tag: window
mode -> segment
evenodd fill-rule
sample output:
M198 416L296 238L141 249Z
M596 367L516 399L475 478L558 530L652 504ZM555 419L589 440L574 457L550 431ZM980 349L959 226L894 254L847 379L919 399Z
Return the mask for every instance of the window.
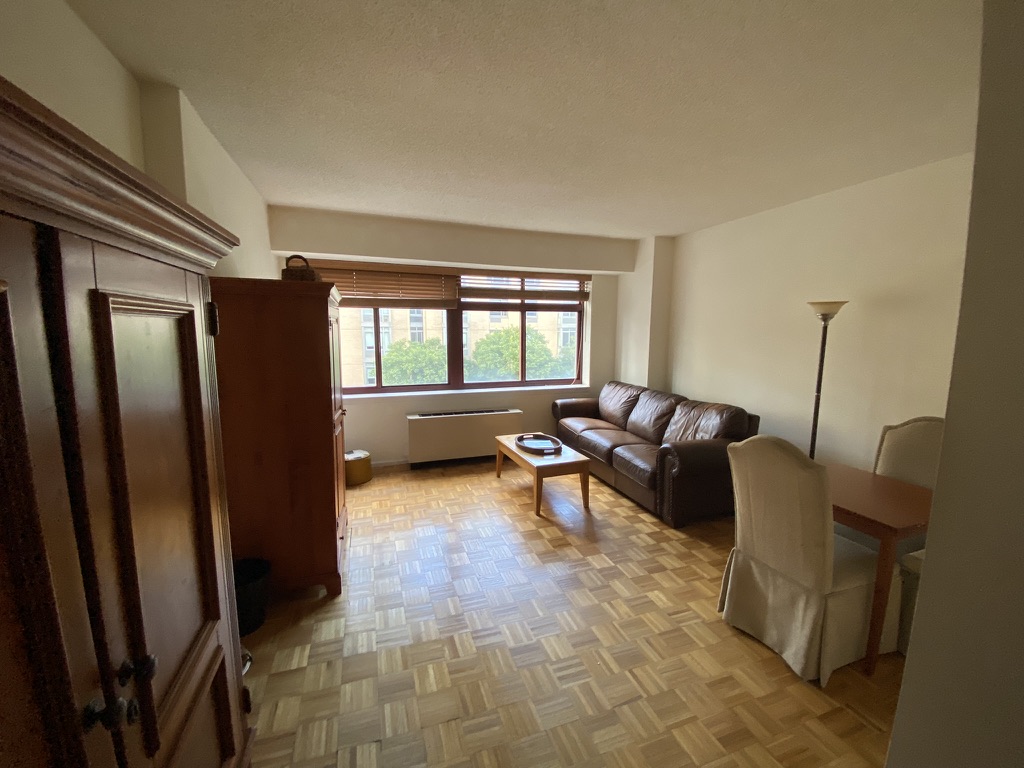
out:
M500 382L510 382L519 380L520 362L520 345L521 328L517 317L514 321L509 318L508 312L489 312L489 319L483 311L469 310L462 313L463 334L469 338L468 348L463 356L463 379L465 383ZM496 321L495 314L503 316Z
M579 381L579 342L584 305L588 297L589 276L474 273L433 275L398 273L399 265L375 266L373 273L364 273L360 266L321 262L316 265L326 279L333 280L341 292L343 383L347 392L530 385Z
M531 381L536 380L559 379L574 377L577 369L577 359L576 337L578 317L575 313L549 312L539 312L537 326L528 328L525 342L526 354L526 378ZM567 331L572 337L571 345L563 343L564 335ZM572 327L565 324L565 314L570 314L572 318Z

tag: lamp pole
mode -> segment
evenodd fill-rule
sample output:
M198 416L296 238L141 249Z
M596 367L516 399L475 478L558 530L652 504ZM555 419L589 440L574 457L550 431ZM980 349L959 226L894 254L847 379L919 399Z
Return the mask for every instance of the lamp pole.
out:
M822 325L817 375L809 451L809 456L812 460L815 455L822 383L826 349L828 328L830 322L847 302L843 301L835 301L831 302L807 302L820 320Z

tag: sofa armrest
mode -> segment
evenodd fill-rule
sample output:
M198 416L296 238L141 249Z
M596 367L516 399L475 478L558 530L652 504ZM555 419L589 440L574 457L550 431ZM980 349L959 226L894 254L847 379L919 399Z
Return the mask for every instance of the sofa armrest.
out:
M659 516L675 529L695 520L734 514L733 486L727 446L736 441L728 439L710 439L664 443L659 450L657 464L656 510Z
M552 404L552 413L556 423L563 418L577 417L598 418L599 414L598 400L595 398L567 398L555 400Z

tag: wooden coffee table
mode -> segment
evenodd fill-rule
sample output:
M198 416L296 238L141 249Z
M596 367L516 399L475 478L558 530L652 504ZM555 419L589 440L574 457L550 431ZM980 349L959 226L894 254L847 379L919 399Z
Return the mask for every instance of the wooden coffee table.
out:
M496 475L500 478L504 456L511 458L516 464L530 472L534 482L534 495L535 515L540 516L543 482L544 478L574 474L579 475L583 507L589 512L589 458L564 445L559 454L549 455L532 454L521 450L515 445L517 434L508 435L496 436L497 447L496 458Z

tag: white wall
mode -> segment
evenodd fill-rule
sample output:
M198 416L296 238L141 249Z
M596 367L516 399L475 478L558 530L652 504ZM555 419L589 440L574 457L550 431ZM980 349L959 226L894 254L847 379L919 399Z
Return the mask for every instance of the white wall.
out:
M648 385L648 368L650 357L651 288L654 271L655 238L649 237L639 241L634 271L621 274L618 279L618 321L616 331L617 355L615 371L615 379L644 386Z
M671 370L669 362L670 354L671 325L674 302L673 287L675 261L676 239L672 237L656 237L650 302L651 306L651 325L649 342L650 354L647 385L652 388L671 391Z
M674 285L671 350L672 390L690 397L737 404L762 416L761 432L781 436L804 448L808 444L821 325L805 303L810 300L850 300L830 326L818 438L818 455L870 469L881 426L919 415L943 415L947 396L964 259L972 157L964 155L881 178L678 238Z
M180 110L184 157L184 174L189 203L237 235L242 243L220 262L213 271L218 276L262 278L280 278L278 259L271 253L266 203L260 194L204 123L183 93Z
M374 258L398 262L423 261L464 266L483 264L490 266L531 270L594 272L619 272L633 270L637 240L508 229L333 211L271 206L269 212L272 248L276 251Z
M618 324L616 331L617 344L616 379L657 389L669 389L670 381L668 362L672 295L672 278L674 262L675 238L659 236L644 239L639 242L634 270L619 275Z
M270 249L265 201L177 88L163 84L141 86L68 6L60 0L4 1L0 26L0 74L128 162L152 176L167 189L240 237L241 245L218 264L215 273L226 276L269 277L279 276L277 261Z
M586 353L584 357L583 376L584 383L588 384L593 392L597 392L604 383L615 378L615 368L618 351L616 344L616 330L619 323L617 315L619 280L617 276L601 275L594 275L591 287L591 299L585 312L586 318L585 343Z
M347 450L361 449L370 451L372 464L376 466L407 463L408 456L407 414L422 412L436 412L496 408L520 408L523 412L523 431L540 431L553 434L554 422L551 412L551 403L557 398L587 396L588 390L580 386L548 389L483 390L438 394L362 395L346 397L345 441Z
M187 200L188 194L185 175L182 127L182 94L179 88L163 83L143 82L140 86L143 133L147 174L163 186L168 192L182 200Z
M1024 5L1015 0L985 3L977 150L966 265L943 448L912 635L888 759L890 768L941 768L967 766L1021 766L1024 762L1024 613L1021 607L1021 589L1024 585L1024 345L1024 327L1018 317L1024 301L1024 144L1024 78Z
M144 166L139 87L134 78L106 48L66 4L60 0L3 0L0 7L0 74L123 159L141 170Z

